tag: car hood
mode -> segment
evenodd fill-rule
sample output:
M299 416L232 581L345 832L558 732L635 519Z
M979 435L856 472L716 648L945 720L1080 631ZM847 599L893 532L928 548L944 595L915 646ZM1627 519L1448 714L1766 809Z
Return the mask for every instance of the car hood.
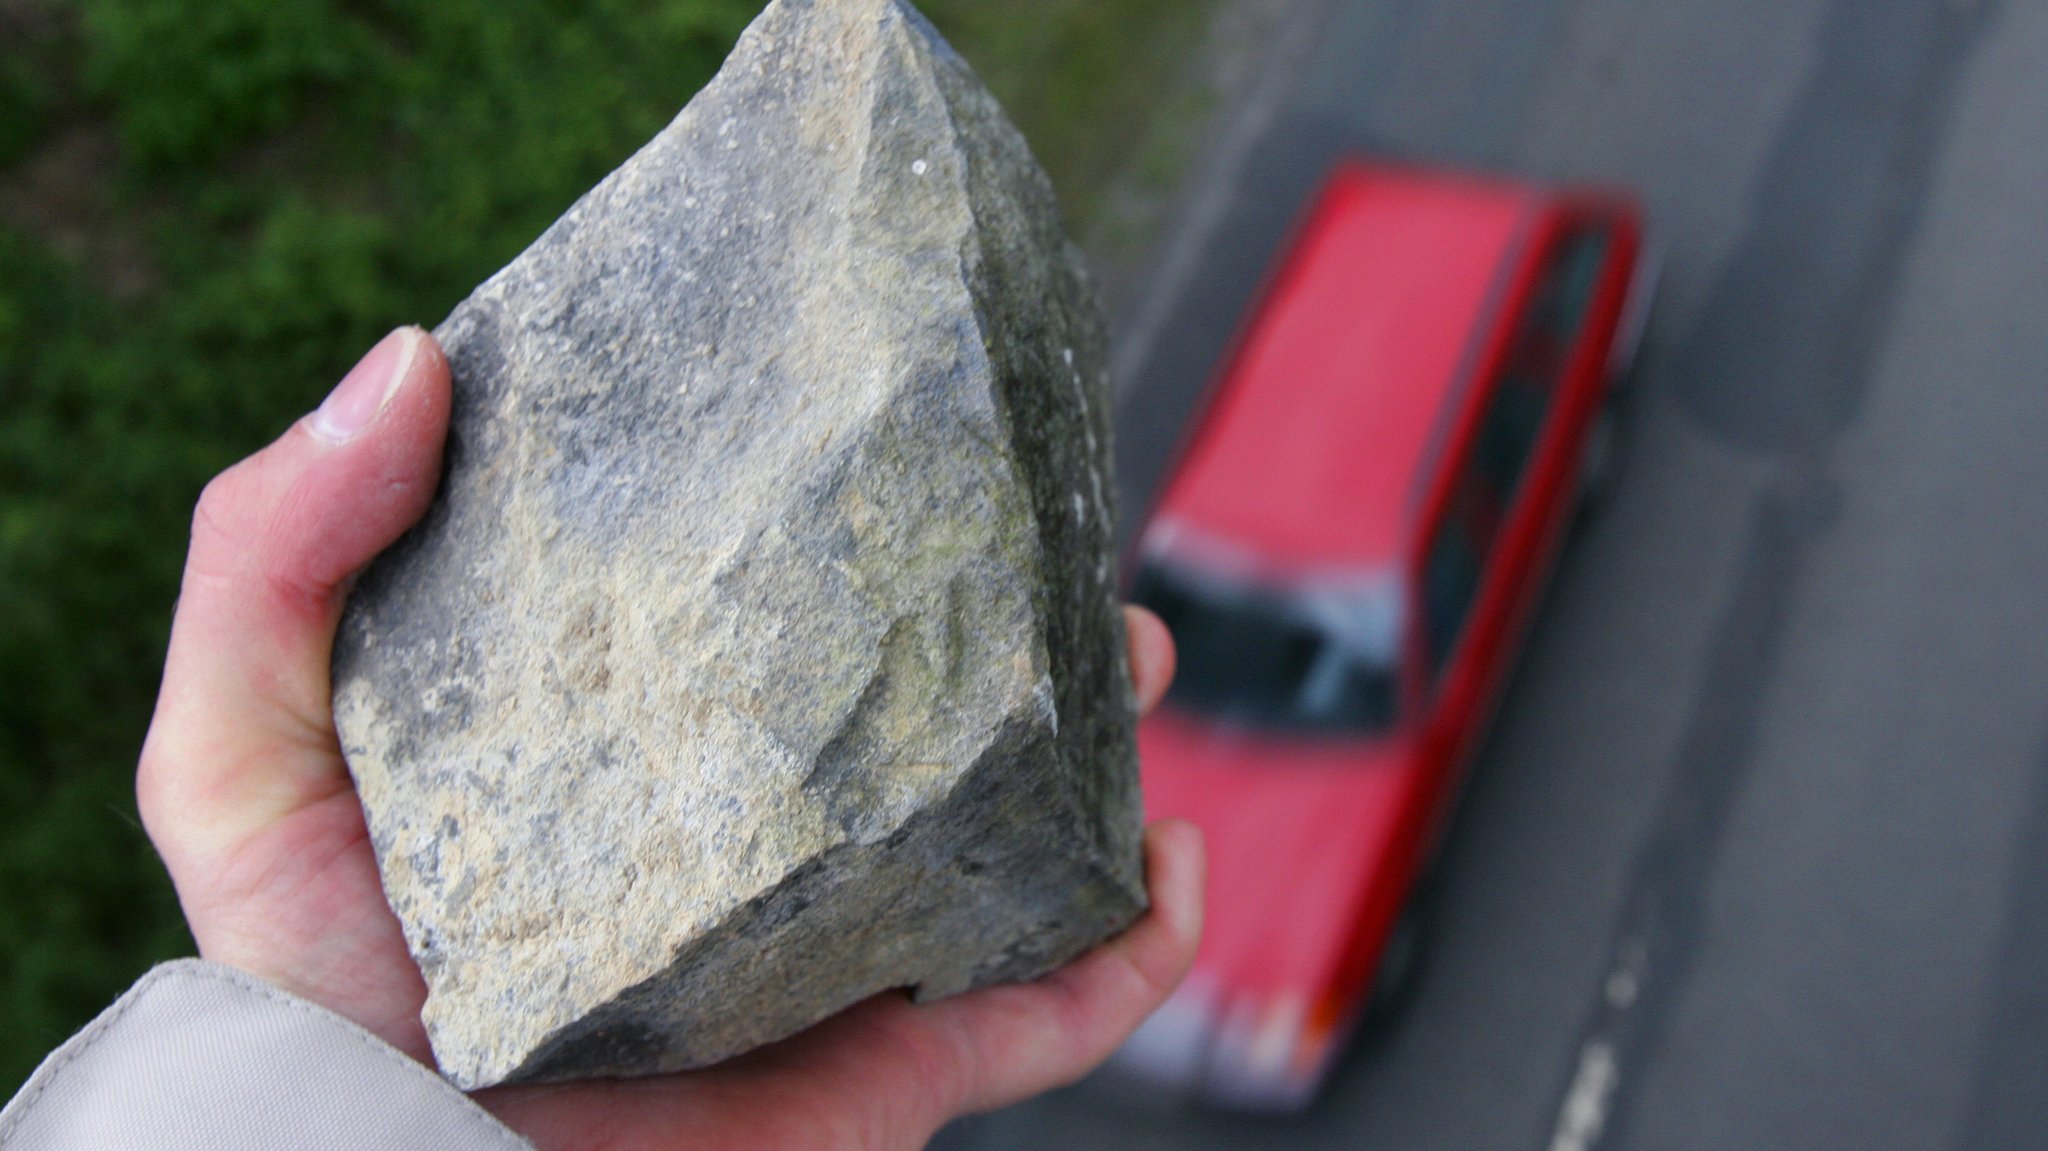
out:
M1406 774L1402 745L1383 741L1291 740L1217 725L1163 710L1140 728L1140 749L1148 817L1186 818L1204 829L1209 858L1208 914L1197 968L1234 992L1263 995L1320 987L1349 938L1364 888L1391 832Z
M1204 939L1189 981L1139 1038L1125 1063L1146 1077L1222 1094L1248 1061L1297 1080L1311 1073L1298 1065L1307 1039L1332 1031L1329 994L1356 936L1370 886L1383 864L1406 791L1414 786L1411 749L1399 740L1293 740L1229 727L1163 709L1141 725L1140 744L1148 816L1186 818L1204 828L1210 860Z

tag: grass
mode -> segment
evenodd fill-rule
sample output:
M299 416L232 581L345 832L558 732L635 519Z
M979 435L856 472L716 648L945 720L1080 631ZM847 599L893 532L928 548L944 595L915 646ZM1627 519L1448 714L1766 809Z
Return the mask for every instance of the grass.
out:
M400 322L435 320L657 129L713 72L758 0L0 0L0 1096L152 962L191 950L167 883L134 814L130 778L156 687L191 507L205 479L289 426L378 335ZM1000 94L1033 141L1082 230L1195 42L1212 0L930 0L928 11Z

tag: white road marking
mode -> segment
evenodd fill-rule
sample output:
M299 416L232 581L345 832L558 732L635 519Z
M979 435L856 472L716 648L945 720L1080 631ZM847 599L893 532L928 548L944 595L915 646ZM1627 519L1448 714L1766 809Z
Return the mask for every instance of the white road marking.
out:
M1595 1151L1609 1120L1622 1070L1618 1053L1621 1037L1627 1034L1632 1011L1638 1006L1649 977L1650 949L1646 937L1632 931L1617 947L1612 967L1602 985L1597 1018L1581 1048L1578 1067L1558 1111L1549 1151Z
M1551 1151L1587 1151L1596 1145L1607 1121L1620 1071L1613 1049L1606 1041L1594 1040L1583 1047L1578 1069L1560 1112L1556 1129L1549 1146Z

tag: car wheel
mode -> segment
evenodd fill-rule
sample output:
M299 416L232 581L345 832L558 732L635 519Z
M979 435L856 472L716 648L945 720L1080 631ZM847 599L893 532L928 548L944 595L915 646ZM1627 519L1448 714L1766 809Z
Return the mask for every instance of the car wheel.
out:
M1428 937L1426 913L1421 898L1411 898L1389 935L1382 952L1365 1013L1365 1022L1368 1028L1376 1029L1389 1025L1412 999L1424 968Z
M1579 504L1582 513L1596 509L1610 497L1616 483L1620 464L1620 437L1619 422L1611 400L1598 413L1588 431L1582 454L1579 489Z
M1580 514L1591 512L1610 497L1621 469L1622 444L1620 413L1634 391L1644 341L1662 273L1664 258L1662 245L1653 238L1645 238L1639 255L1630 294L1607 365L1607 391L1588 431L1583 451L1579 488Z
M1611 347L1606 371L1610 386L1610 395L1619 393L1628 387L1634 376L1657 296L1665 258L1663 244L1653 237L1645 237L1633 275L1629 298L1624 308L1615 340Z

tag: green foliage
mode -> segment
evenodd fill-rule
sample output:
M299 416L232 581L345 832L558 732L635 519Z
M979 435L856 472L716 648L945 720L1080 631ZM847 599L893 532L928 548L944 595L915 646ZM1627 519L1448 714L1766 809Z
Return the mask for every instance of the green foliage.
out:
M1058 187L1070 218L1085 223L1094 215L1101 194L1139 146L1160 101L1174 90L1175 70L1199 45L1210 0L1032 0L1028 3L1004 3L999 0L919 0L921 6L967 56L1022 129Z
M156 689L192 504L206 479L288 427L381 333L400 322L434 322L672 116L713 72L759 0L41 0L35 55L0 46L0 186L9 186L39 153L99 155L79 143L118 139L115 156L60 191L0 187L47 200L17 219L0 196L0 1038L0 1095L149 963L189 948L170 891L134 816L131 776ZM1071 202L1085 205L1130 142L1144 97L1203 6L1176 0L938 0L932 13L1015 110ZM59 232L93 241L49 246Z
M4 167L25 154L40 134L48 95L40 78L20 55L0 56L0 167Z
M36 1054L74 1029L149 958L177 950L182 936L166 884L133 815L129 769L149 705L151 668L162 658L163 591L172 585L179 557L150 519L184 517L180 501L152 488L172 458L188 450L162 412L162 398L128 389L119 351L101 348L111 316L64 269L9 232L0 232L0 605L0 878L0 1010L9 1044L0 1050L0 1088L26 1072ZM158 599L139 607L137 593Z
M283 128L318 87L340 83L370 48L360 26L342 16L339 6L316 0L85 0L80 4L90 52L85 79L90 90L113 107L131 155L145 164L163 166L204 161L261 133Z

